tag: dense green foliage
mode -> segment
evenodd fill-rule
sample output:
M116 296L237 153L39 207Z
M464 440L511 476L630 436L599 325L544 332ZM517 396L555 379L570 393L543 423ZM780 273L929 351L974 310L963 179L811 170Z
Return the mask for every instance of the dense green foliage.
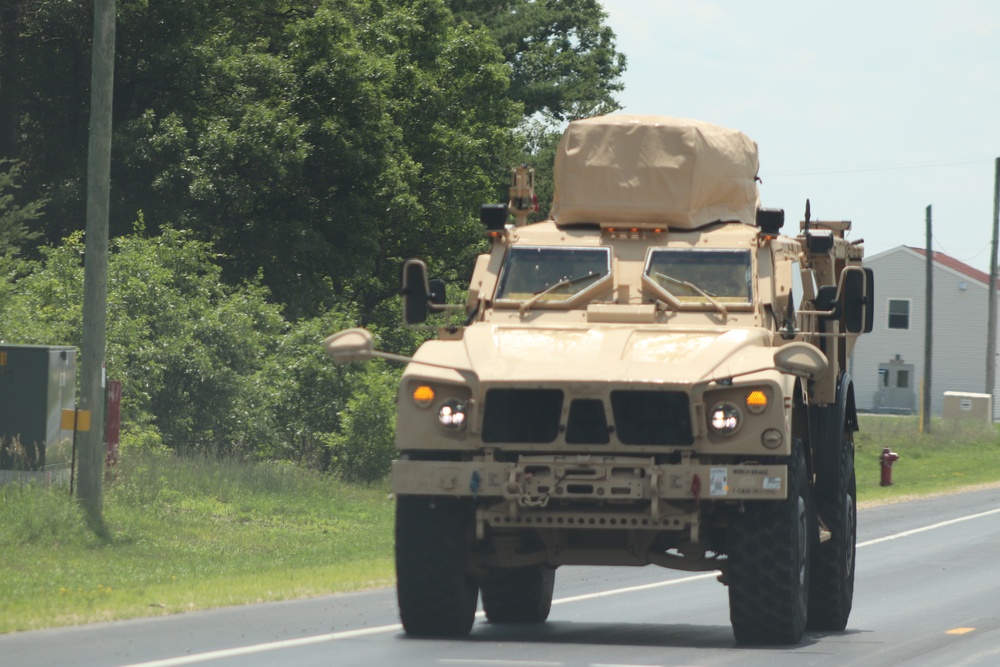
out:
M624 64L597 0L510 0L500 3L424 0L210 0L186 3L119 2L115 79L111 235L127 234L139 210L144 212L150 234L169 224L214 242L226 279L236 283L259 276L289 317L315 316L349 301L363 324L389 317L379 309L396 291L400 262L411 256L426 257L436 272L457 277L468 269L478 240L476 217L479 204L502 196L507 167L521 159L517 125L537 112L556 120L612 109ZM59 0L12 0L0 12L0 158L23 160L26 200L47 200L40 226L50 244L80 228L84 210L91 3Z
M18 254L23 246L40 236L39 232L31 230L30 224L39 216L43 205L43 201L35 201L22 205L16 204L15 193L20 186L18 180L20 173L19 166L0 159L0 257Z
M523 103L526 116L538 114L557 120L580 118L609 112L620 108L613 95L624 88L619 80L625 69L625 56L616 51L614 32L604 24L604 12L598 0L449 0L449 4L458 18L476 26L485 26L496 41L511 69L511 98Z
M166 228L155 238L138 233L115 239L109 261L108 335L107 368L110 377L123 381L123 421L129 432L140 433L146 443L164 442L179 450L204 451L303 461L319 468L338 470L351 479L372 481L386 474L392 451L393 398L397 375L381 366L342 368L332 366L319 343L324 335L349 323L347 317L335 313L289 325L258 280L231 287L222 281L214 252L189 232ZM7 260L11 277L0 285L0 339L27 344L79 344L83 285L83 241L77 232L59 246L44 247L42 261ZM382 431L369 424L379 421Z
M116 43L110 232L113 240L109 281L108 373L124 382L124 427L146 439L183 450L209 450L301 461L363 481L384 475L391 453L396 367L333 368L317 343L334 329L368 325L391 351L411 352L420 337L399 327L399 269L406 258L423 257L433 273L461 285L483 243L477 218L480 203L504 200L510 165L528 160L537 166L543 207L551 195L548 173L559 121L613 109L624 65L597 0L203 0L183 3L119 2ZM92 3L84 0L10 0L0 7L0 341L80 345Z

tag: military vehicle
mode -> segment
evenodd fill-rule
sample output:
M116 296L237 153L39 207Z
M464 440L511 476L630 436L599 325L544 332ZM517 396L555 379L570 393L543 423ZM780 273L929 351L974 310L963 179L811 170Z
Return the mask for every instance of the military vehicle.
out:
M471 630L479 599L490 623L540 623L549 615L556 568L562 565L655 565L686 571L716 571L728 590L732 628L739 643L798 643L805 629L843 631L851 611L855 572L856 516L853 433L859 430L849 361L858 336L871 329L874 279L862 265L863 243L847 239L851 223L811 221L809 211L794 236L782 234L784 212L759 207L757 144L740 132L697 121L663 117L611 115L569 123L554 164L554 197L549 221L525 224L534 207L533 172L516 167L507 205L485 205L480 213L491 247L475 264L465 305L446 305L442 281L429 279L424 263L410 259L403 269L403 318L412 326L450 308L465 308L465 326L444 326L410 358L376 350L370 332L354 328L329 337L324 345L337 363L378 356L408 362L398 391L397 447L391 482L396 501L395 551L399 610L404 630L413 635L461 635ZM683 611L664 606L662 620L679 619Z

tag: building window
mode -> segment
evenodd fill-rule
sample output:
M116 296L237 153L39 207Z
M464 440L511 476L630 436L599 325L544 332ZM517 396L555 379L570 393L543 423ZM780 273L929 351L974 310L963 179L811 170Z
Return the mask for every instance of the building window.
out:
M909 329L910 309L910 300L898 300L890 299L888 302L888 329Z
M897 370L897 382L896 384L897 388L909 388L909 374L907 370Z

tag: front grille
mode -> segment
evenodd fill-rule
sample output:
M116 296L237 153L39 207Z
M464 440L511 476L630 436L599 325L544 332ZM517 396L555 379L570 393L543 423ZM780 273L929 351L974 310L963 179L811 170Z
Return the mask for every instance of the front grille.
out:
M483 441L493 443L503 442L518 443L551 443L558 437L563 398L563 391L556 389L489 389L486 394L483 430Z
M571 402L565 441L569 444L606 444L610 442L609 431L603 401L599 399L576 399Z
M564 398L563 391L558 389L513 389L493 388L486 392L482 436L485 443L551 444L559 438L563 425L566 445L605 445L610 443L613 431L622 444L637 446L684 446L693 444L693 438L688 395L684 392L648 390L614 390L610 395L614 427L608 424L604 398L577 398L570 403L566 425L561 424Z
M610 392L616 431L619 439L624 445L691 445L693 441L688 395L683 392L639 390L619 390Z

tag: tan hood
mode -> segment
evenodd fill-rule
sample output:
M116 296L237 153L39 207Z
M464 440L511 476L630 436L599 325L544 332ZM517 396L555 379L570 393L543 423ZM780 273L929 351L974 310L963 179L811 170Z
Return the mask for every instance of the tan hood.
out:
M479 324L469 327L461 341L430 341L420 348L414 359L431 363L451 365L472 371L484 383L507 382L657 382L685 384L773 366L773 351L770 347L770 334L762 329L736 329L714 332L677 332L629 327L549 328L536 326L524 327Z

